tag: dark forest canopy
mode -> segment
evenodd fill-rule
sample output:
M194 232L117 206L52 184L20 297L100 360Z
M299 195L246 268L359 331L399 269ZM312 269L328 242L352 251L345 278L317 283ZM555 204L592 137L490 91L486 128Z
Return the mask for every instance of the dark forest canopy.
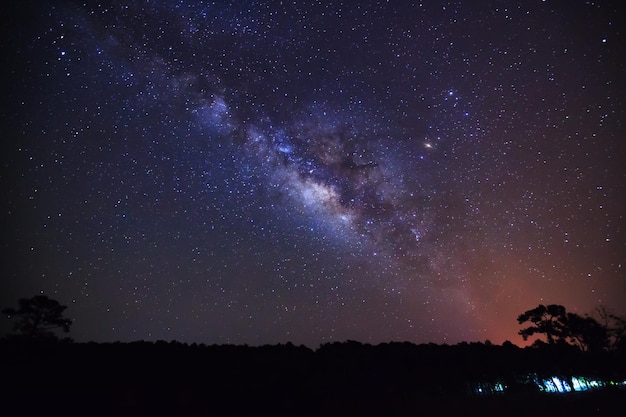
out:
M128 413L135 415L288 415L415 415L424 411L461 412L467 407L474 412L494 409L494 405L474 398L476 386L496 382L507 389L502 398L493 400L501 413L514 408L528 411L529 397L537 404L557 402L551 406L563 411L563 400L543 399L533 381L544 378L583 376L604 381L626 381L626 352L620 350L589 353L567 344L520 348L508 342L501 346L488 343L462 343L454 345L416 344L398 342L373 345L352 341L323 344L317 349L289 344L257 346L184 344L179 342L77 343L62 340L37 342L22 338L0 340L3 380L12 382L5 395L25 405L27 411L48 411L47 406L62 398L71 406L98 404L100 415ZM624 394L623 388L612 388L608 394L590 393L587 398L610 396L614 402ZM28 400L33 394L39 399L36 405Z
M63 415L82 415L85 408L99 403L98 415L304 415L421 415L425 413L498 415L516 410L520 416L541 410L566 412L570 415L582 415L612 404L621 404L626 378L626 350L619 329L620 319L601 310L605 321L569 313L560 305L539 306L520 315L521 336L545 336L547 343L538 339L532 346L521 348L508 341L498 346L488 341L454 344L415 344L408 342L393 342L374 345L351 340L324 344L315 349L293 343L260 346L187 344L174 341L115 343L75 343L70 339L59 339L51 330L69 330L70 321L63 316L65 306L47 298L20 299L20 309L4 309L5 313L17 318L14 335L0 339L0 354L3 377L10 385L3 393L28 413L55 413L59 399L64 399ZM595 384L604 390L591 389L582 404L577 400L549 399L540 396L548 385L566 383L586 383L585 390ZM501 396L488 401L475 398L486 393Z

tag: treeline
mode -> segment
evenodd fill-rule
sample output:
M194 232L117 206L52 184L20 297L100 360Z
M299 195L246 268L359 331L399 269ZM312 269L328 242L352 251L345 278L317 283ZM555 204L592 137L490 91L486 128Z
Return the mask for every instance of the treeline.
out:
M529 378L539 377L582 375L599 379L621 381L626 379L626 352L622 349L597 353L584 352L570 345L547 345L522 349L508 342L501 346L486 343L466 343L447 345L401 343L365 344L353 341L325 344L316 349L289 344L254 347L226 345L209 346L174 342L96 343L73 343L69 341L34 341L22 338L8 338L0 341L5 404L19 405L24 415L61 409L64 415L195 415L199 416L322 415L440 415L442 411L464 413L471 409L486 416L498 412L512 413L511 406L524 413L534 412L528 407L572 407L573 416L588 406L597 408L598 397L541 397ZM507 393L498 398L478 398L471 389L479 382L497 380L507 387ZM602 393L601 405L623 405L623 391L617 395Z
M447 345L400 343L364 344L353 341L325 344L316 349L290 344L254 347L225 345L189 345L176 342L95 343L74 343L69 339L59 339L59 332L68 333L73 322L63 315L67 307L43 295L18 300L18 307L1 310L14 324L14 333L0 340L0 368L3 386L0 390L0 402L8 412L32 415L232 416L312 416L475 415L488 416L569 415L615 415L614 409L623 410L626 384L626 320L600 308L592 315L575 315L559 305L541 305L520 315L517 323L527 326L518 332L523 338L539 337L531 347L522 349L507 341L500 347L487 342ZM541 389L566 390L568 381L591 389L583 395L542 395ZM590 381L605 382L608 388L598 391Z

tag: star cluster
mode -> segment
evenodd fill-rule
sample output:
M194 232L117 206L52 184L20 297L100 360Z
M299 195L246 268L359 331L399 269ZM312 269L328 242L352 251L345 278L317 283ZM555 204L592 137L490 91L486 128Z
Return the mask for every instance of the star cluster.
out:
M582 314L602 304L623 314L626 193L624 121L626 72L623 6L617 2L493 2L297 2L287 1L221 2L187 1L23 2L9 7L3 30L3 54L9 64L4 77L2 167L5 273L0 299L5 305L40 291L70 306L75 340L177 340L187 342L264 344L290 341L314 346L332 340L443 342L485 340L518 342L516 316L540 303L558 303Z

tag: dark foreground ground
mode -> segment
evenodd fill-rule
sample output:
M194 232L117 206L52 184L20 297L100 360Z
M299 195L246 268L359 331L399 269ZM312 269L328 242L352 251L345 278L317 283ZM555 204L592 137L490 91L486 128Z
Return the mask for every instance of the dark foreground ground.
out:
M36 416L220 416L228 417L283 416L303 417L332 416L463 416L507 417L554 416L608 416L615 417L623 415L626 409L626 392L622 390L610 390L582 393L556 394L505 394L487 397L457 397L423 398L419 397L398 402L388 399L381 392L377 399L366 398L334 399L326 397L312 398L310 403L291 403L287 408L284 402L265 402L259 406L255 406L255 399L242 394L229 406L212 407L210 401L198 400L184 391L172 392L166 399L162 393L155 395L143 395L139 398L131 392L118 396L104 396L96 392L86 392L79 389L66 392L63 396L52 398L32 391L35 397L28 399L26 394L3 399L5 415ZM5 407L12 403L10 411Z
M592 391L557 394L540 392L532 381L532 377L577 375L622 382L626 374L623 354L615 353L593 357L571 349L520 349L516 347L473 344L445 346L399 343L374 346L351 342L325 345L314 351L303 346L283 345L258 347L236 346L190 346L173 342L115 344L38 343L0 340L1 415L38 416L292 416L556 416L626 416L626 389L622 386L613 386ZM484 385L490 381L498 381L506 387L505 393L476 395L476 383Z

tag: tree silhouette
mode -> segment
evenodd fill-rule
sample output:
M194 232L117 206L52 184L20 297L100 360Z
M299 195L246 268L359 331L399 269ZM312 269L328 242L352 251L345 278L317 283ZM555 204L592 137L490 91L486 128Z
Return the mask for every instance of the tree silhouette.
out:
M69 332L72 321L63 317L63 313L67 307L60 304L59 302L44 295L40 295L27 299L23 298L18 301L19 309L9 308L3 309L2 312L10 317L15 316L17 319L14 328L19 334L32 338L56 338L54 331L61 328L65 333Z
M584 351L593 352L603 351L609 347L609 332L608 328L599 323L595 318L587 315L583 316L573 313L567 313L568 336L572 343Z
M609 350L614 350L619 348L623 344L626 339L626 318L617 316L604 306L599 306L594 310L593 315L600 324L607 330L608 336L608 346Z
M517 318L519 325L528 322L533 324L519 331L519 333L525 341L531 336L538 334L545 334L548 344L553 344L565 341L568 335L567 318L565 307L553 304L547 306L541 305L531 310L526 311Z
M626 338L626 319L616 316L603 307L597 308L592 315L588 314L582 315L567 312L564 306L552 304L547 306L541 305L520 315L517 320L521 324L528 322L533 324L519 331L524 340L537 334L545 334L548 344L567 343L573 345L586 352L600 352L606 350L617 350ZM534 344L544 343L537 339Z

